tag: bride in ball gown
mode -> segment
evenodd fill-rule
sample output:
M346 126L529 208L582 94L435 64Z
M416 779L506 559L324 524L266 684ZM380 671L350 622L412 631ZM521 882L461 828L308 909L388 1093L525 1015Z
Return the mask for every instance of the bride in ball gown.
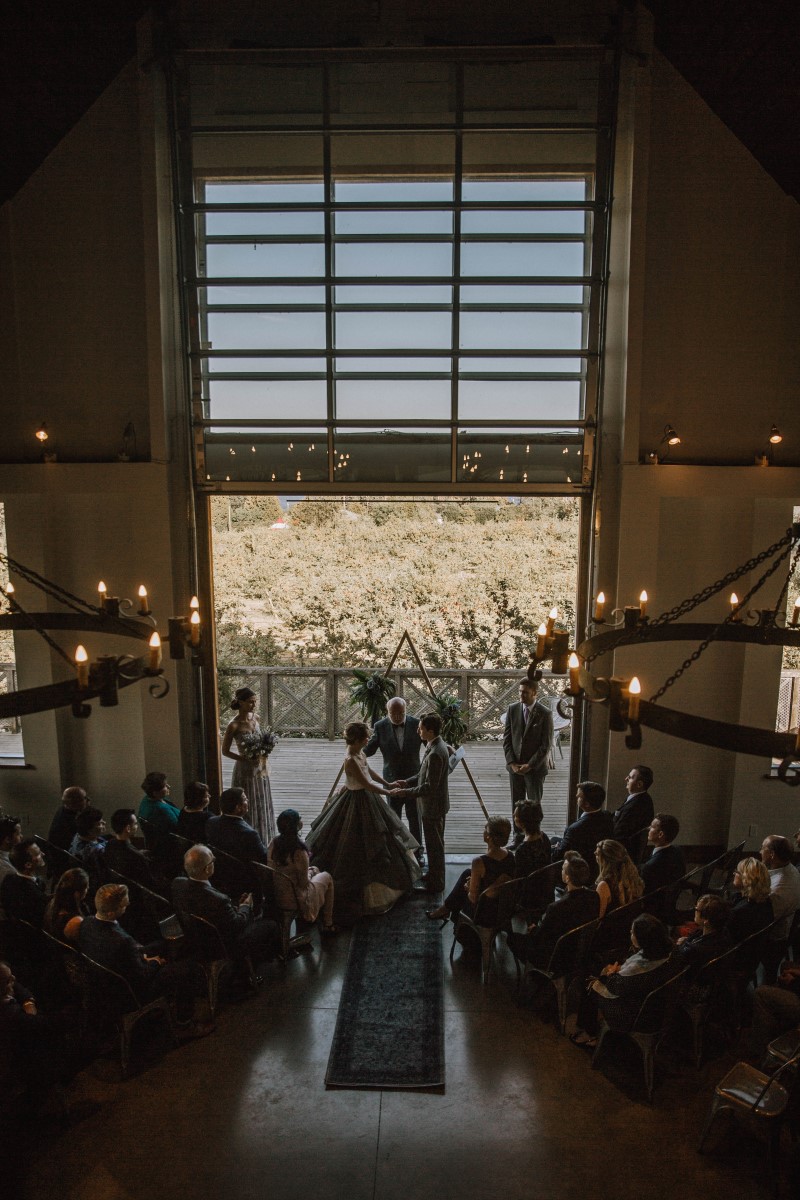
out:
M256 693L246 686L235 691L231 708L238 713L226 728L221 747L223 755L235 761L231 782L231 786L243 788L249 800L249 820L266 846L275 838L276 830L266 756L253 760L241 753L241 739L243 735L261 732L255 713L257 702Z
M389 806L380 797L388 794L386 781L369 767L363 751L369 739L369 728L364 722L352 722L344 729L347 752L344 762L345 785L328 803L312 824L306 841L316 866L329 872L336 881L337 892L359 896L363 915L373 915L387 912L400 896L409 891L422 874L414 854L418 844Z

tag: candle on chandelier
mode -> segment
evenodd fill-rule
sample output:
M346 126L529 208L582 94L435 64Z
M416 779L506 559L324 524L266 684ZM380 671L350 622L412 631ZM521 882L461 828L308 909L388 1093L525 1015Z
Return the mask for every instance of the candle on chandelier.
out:
M87 651L83 645L79 644L76 649L74 658L75 658L78 688L84 689L88 687L89 679L89 660Z
M138 611L140 615L148 615L150 611L148 601L148 596L146 588L144 585L140 585L138 591L139 602Z
M107 587L104 581L102 579L98 584L97 589L101 608L105 610L105 606L107 598Z
M640 594L639 599L640 614L642 618L646 615L648 600L648 593L643 589Z
M158 632L154 632L149 639L148 670L155 672L159 670L161 666L162 659L161 640Z
M795 600L790 623L792 627L797 627L800 620L800 595Z
M639 717L639 706L641 690L641 684L638 677L634 676L631 680L628 686L629 701L628 704L628 717L629 721L638 721Z
M732 592L730 596L731 620L734 621L738 621L741 619L736 612L739 604L739 599L736 592Z
M190 610L194 611L198 611L200 606L198 597L195 595L193 595L189 602L189 606Z
M15 591L14 585L9 581L5 587L5 594L9 600L13 599Z
M552 635L554 626L558 613L557 606L554 606L550 611L546 624L546 633L548 637Z
M573 651L570 655L568 660L569 676L569 689L572 694L577 694L580 689L579 678L580 664L580 660L576 652Z
M542 621L537 631L537 644L536 657L539 661L544 658L548 633L547 632L547 625Z
M593 619L596 622L600 622L604 621L604 612L606 601L606 599L603 591L600 591L596 598Z
M198 647L200 640L200 616L198 610L194 610L191 614L190 619L190 642L193 647Z

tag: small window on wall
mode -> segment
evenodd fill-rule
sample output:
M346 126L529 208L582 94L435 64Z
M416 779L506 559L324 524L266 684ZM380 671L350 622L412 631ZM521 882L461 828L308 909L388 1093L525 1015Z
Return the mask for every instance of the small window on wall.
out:
M776 731L781 732L796 731L800 723L800 649L793 647L784 647L776 719ZM790 579L786 597L786 625L800 624L800 564L795 569ZM800 522L800 505L793 508L793 522ZM778 766L776 760L772 766Z
M23 759L23 749L20 719L14 717L0 718L0 765ZM13 635L9 630L0 630L0 697L17 690L16 662ZM4 591L8 580L7 568L5 558L7 552L4 507L0 502L0 573L0 584Z

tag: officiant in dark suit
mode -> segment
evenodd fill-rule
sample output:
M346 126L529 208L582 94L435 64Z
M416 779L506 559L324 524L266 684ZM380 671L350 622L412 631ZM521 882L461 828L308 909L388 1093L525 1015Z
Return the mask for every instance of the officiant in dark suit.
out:
M544 780L548 771L548 762L553 739L553 719L549 705L537 700L538 682L525 677L519 684L519 702L511 705L507 711L504 729L503 744L511 788L512 814L516 804L526 799L541 804Z
M407 714L405 699L394 697L387 704L387 716L375 723L371 737L365 748L367 758L380 749L383 759L383 776L388 783L417 776L420 769L420 754L422 743L418 730L420 720ZM416 796L401 796L389 795L389 803L396 815L401 819L404 804L410 833L422 845L423 840Z

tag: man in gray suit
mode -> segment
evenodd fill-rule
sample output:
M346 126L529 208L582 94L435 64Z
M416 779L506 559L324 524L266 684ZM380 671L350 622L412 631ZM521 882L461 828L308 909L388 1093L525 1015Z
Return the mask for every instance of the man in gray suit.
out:
M525 677L519 684L519 702L511 705L507 712L504 729L503 744L511 788L512 814L516 804L526 799L541 804L544 782L548 769L548 760L553 739L553 722L552 713L548 705L537 700L538 682Z
M444 838L445 820L449 807L449 754L447 746L441 736L441 719L437 713L421 716L418 728L419 735L426 747L418 775L413 778L397 781L398 786L392 795L405 797L412 796L417 798L428 861L428 874L422 878L428 892L434 893L443 891L445 880L445 859Z

